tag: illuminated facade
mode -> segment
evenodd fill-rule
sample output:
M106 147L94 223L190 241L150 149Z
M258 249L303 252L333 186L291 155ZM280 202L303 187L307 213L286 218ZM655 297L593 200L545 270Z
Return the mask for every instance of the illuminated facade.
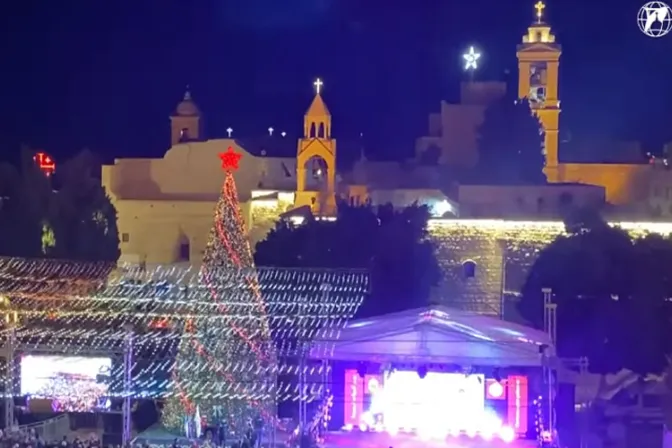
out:
M519 76L518 81L518 97L528 99L545 130L544 145L546 164L544 171L549 182L567 184L574 183L601 186L605 189L607 202L619 206L628 206L646 201L651 167L642 159L642 163L573 163L562 159L559 138L561 105L558 87L560 58L563 51L550 26L542 20L545 6L541 1L535 5L536 16L517 48ZM428 135L419 138L416 142L416 155L420 157L431 152L438 152L440 163L457 167L474 167L478 164L477 131L483 120L485 109L505 94L506 84L497 82L464 82L461 87L460 104L441 103L440 112L429 116ZM620 143L613 143L609 149L609 153L615 153Z
M304 117L302 134L294 144L283 132L256 140L232 139L232 128L227 130L228 138L204 140L200 110L188 91L171 117L171 148L159 159L117 159L113 165L103 167L102 182L117 209L122 258L126 261L148 263L200 263L212 219L212 210L222 183L218 155L230 147L243 155L235 178L252 245L263 239L281 216L305 207L320 215L333 215L337 197L355 204L390 202L400 207L414 202L427 203L439 217L475 217L481 220L439 220L431 222L431 232L437 243L439 257L447 278L435 291L435 300L444 303L463 302L482 312L500 313L502 290L519 288L538 250L563 231L556 217L562 204L580 205L603 204L632 204L647 198L649 165L605 164L574 164L561 161L558 139L560 110L558 83L561 48L548 25L542 21L543 4L537 3L537 20L530 26L517 49L519 65L518 95L529 99L545 130L546 176L553 185L529 187L447 184L442 167L473 167L478 163L477 132L487 107L506 93L504 84L493 82L463 83L460 104L441 103L441 113L429 115L429 135L417 139L415 162L369 162L364 153L349 172L336 172L337 146L332 130L332 117L322 95L322 81L315 81L315 95ZM672 229L663 224L626 224L632 231L669 233ZM494 221L490 218L541 219L545 222ZM433 152L437 163L424 164L419 161ZM339 140L339 151L354 149ZM672 214L672 206L665 204L664 208ZM284 145L288 151L277 150Z
M559 150L559 127L561 107L558 90L560 56L562 51L550 26L543 21L543 12L545 5L540 0L535 6L537 13L535 22L528 29L517 49L519 68L518 94L520 98L527 98L540 119L545 131L544 143L546 159L545 173L549 182L558 183L576 183L604 186L608 202L618 205L631 204L645 199L650 168L646 163L637 164L569 163L561 161Z

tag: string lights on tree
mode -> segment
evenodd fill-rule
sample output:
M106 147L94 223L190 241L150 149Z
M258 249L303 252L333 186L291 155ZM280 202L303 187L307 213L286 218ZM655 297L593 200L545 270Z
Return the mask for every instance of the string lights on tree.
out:
M225 320L216 325L210 322L206 325L200 325L193 320L188 320L183 328L187 336L180 341L178 360L173 369L173 383L179 394L167 402L163 415L163 425L177 431L197 412L211 421L217 414L230 429L243 430L248 421L270 414L270 406L259 402L263 397L258 394L275 386L275 378L267 368L275 364L272 357L273 353L265 306L260 293L257 279L252 275L242 279L243 287L239 296L244 304L249 304L245 311L247 318L244 326ZM223 269L253 269L252 254L246 234L233 173L238 169L241 155L229 147L227 151L220 154L221 166L225 174L225 178L218 202L215 207L214 220L204 254L201 278L206 285L216 282L216 271ZM217 313L226 316L239 311L221 303L224 296L213 288L209 298L217 307ZM205 384L215 382L217 390L225 390L234 392L224 397L214 396L206 397L202 395ZM217 327L234 330L223 335ZM213 364L219 375L212 376Z

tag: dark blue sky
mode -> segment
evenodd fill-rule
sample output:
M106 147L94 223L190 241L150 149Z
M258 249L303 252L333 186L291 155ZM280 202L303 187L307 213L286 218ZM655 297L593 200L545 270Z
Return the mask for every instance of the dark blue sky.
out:
M302 116L311 99L313 79L318 76L325 80L324 96L334 116L334 134L346 140L364 132L368 149L374 156L392 158L411 155L414 138L425 132L427 113L438 110L440 99L455 100L461 74L460 55L470 43L478 46L484 54L480 78L501 78L507 69L516 74L515 47L533 17L533 0L162 0L82 1L24 0L5 7L1 20L3 60L0 76L4 90L0 104L0 149L11 158L22 141L63 157L85 146L105 156L161 156L169 144L168 118L188 83L205 116L208 136L223 136L230 125L239 137L262 135L269 126L287 131L293 138L300 132ZM656 40L640 34L635 20L641 1L575 0L549 0L545 13L563 47L561 66L562 131L576 136L597 135L650 140L653 145L672 137L672 35Z

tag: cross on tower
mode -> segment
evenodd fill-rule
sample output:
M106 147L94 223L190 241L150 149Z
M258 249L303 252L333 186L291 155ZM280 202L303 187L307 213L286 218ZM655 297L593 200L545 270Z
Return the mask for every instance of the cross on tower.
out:
M542 19L543 10L545 9L546 5L540 0L535 4L535 5L537 20L538 23L541 23Z
M320 94L321 88L323 85L323 81L322 83L321 79L317 78L315 82L312 84L314 85L316 90L316 94Z

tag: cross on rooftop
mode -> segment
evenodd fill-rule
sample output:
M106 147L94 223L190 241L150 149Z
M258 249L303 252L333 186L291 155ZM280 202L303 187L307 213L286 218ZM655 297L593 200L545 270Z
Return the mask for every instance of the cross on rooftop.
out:
M545 9L546 5L540 0L535 4L535 5L537 20L538 23L541 23L542 19L543 10Z
M314 85L316 90L316 94L320 94L321 88L323 85L323 83L321 79L317 78L315 82L312 84Z

